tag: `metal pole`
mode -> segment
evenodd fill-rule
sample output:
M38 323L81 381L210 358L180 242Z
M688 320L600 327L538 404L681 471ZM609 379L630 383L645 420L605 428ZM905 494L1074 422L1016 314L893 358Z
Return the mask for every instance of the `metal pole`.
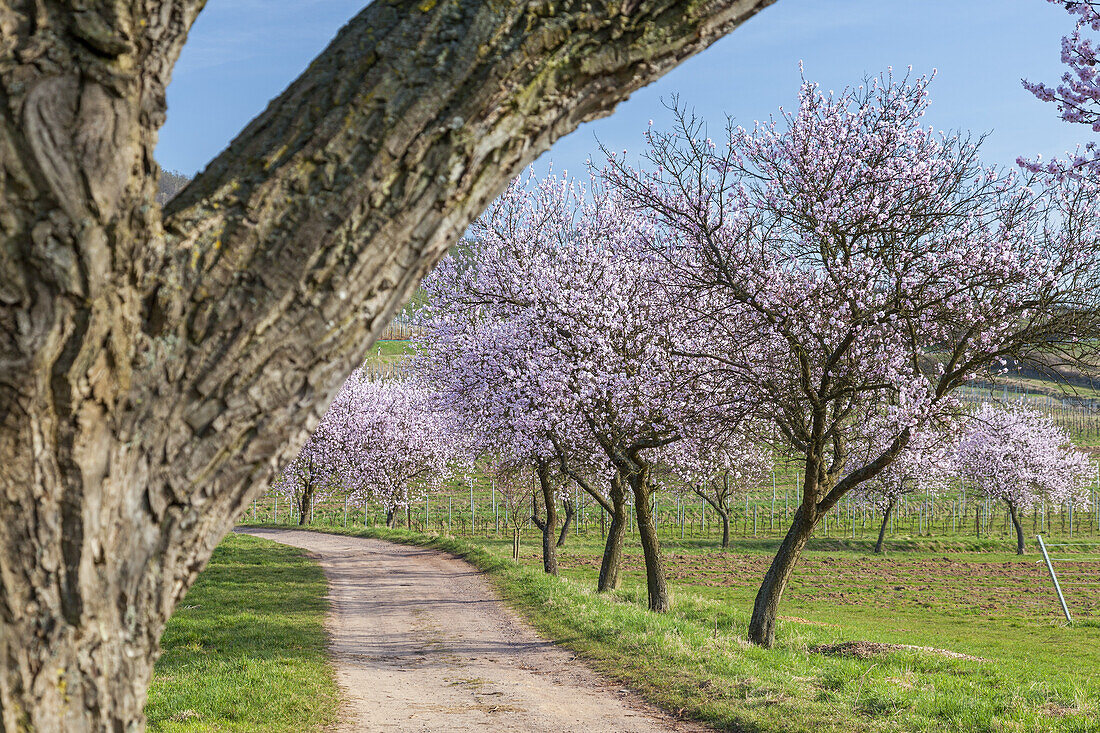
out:
M1068 623L1072 623L1072 619L1069 612L1059 583L1041 535L1037 535L1037 539L1045 562L1056 591L1063 612Z
M772 476L773 480L771 510L769 518L769 531L774 530L774 520L776 496L776 473L773 467Z
M475 517L474 506L474 483L471 478L470 489L470 496L471 518L471 524L470 526L472 535L474 529L474 521Z

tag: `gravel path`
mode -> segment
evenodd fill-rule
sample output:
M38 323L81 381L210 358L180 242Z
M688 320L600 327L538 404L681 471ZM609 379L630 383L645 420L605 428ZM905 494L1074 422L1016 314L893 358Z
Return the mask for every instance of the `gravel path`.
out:
M441 552L380 541L293 530L249 529L246 533L306 549L318 559L328 579L332 609L328 622L337 677L347 702L340 731L508 731L566 733L689 731L698 733L708 729L674 719L593 673L568 652L541 638L501 602L488 580L471 565Z

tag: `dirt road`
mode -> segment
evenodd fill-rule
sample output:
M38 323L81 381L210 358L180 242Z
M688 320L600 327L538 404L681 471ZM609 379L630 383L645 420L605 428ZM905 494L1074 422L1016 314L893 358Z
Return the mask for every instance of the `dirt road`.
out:
M306 549L318 558L328 578L332 611L328 620L338 680L348 701L340 731L500 731L564 733L695 731L706 729L673 719L597 676L573 658L571 653L544 640L502 603L488 581L473 566L443 553L374 540L291 530L253 529L247 533Z

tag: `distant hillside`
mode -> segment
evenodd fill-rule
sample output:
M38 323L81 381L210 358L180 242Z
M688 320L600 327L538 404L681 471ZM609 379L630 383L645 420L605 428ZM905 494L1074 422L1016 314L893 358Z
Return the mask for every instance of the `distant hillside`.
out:
M164 205L183 189L192 179L192 177L177 171L173 171L161 170L160 177L158 183L158 190L156 196L157 203Z

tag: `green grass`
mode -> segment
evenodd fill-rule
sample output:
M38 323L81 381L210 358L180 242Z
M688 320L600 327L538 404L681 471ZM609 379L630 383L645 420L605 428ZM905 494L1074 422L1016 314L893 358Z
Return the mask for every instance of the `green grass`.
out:
M914 585L912 602L882 604L880 583L843 581L834 595L792 583L783 607L776 648L763 651L746 643L748 613L759 576L748 573L729 585L711 584L707 568L722 562L757 561L771 549L767 542L747 543L726 553L700 543L668 541L665 548L673 562L700 560L700 572L673 583L674 610L663 617L645 611L645 585L636 548L627 553L622 589L608 597L593 593L595 572L589 561L599 552L598 538L572 538L560 557L564 576L554 579L539 572L535 534L527 534L521 566L508 560L509 539L455 540L400 531L364 529L347 532L436 547L459 554L488 572L505 596L545 634L568 646L610 677L635 687L655 703L727 730L796 731L1085 731L1100 730L1100 625L1091 619L1066 628L1055 615L1011 608L950 610L952 600L934 585ZM838 568L904 560L913 564L890 572L912 572L926 560L944 560L941 547L890 553L885 559L868 558L864 551L832 547L810 551L807 563L835 563ZM982 657L974 661L903 649L864 659L814 653L812 647L851 639L934 647ZM961 549L950 561L1032 564L1036 558Z
M385 360L398 360L415 353L411 340L379 340L371 348L367 358L376 358L381 357Z
M339 694L326 652L327 639L322 625L327 608L325 579L319 567L303 551L249 536L231 535L225 538L170 621L162 638L163 655L156 665L146 711L151 731L289 731L320 730L335 723Z

